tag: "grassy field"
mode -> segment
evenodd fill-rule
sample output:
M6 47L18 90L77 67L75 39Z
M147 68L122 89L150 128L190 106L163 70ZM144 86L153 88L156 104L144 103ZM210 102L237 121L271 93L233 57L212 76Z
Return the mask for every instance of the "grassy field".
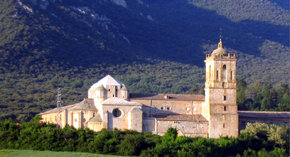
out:
M0 157L119 157L121 156L109 155L95 154L89 153L71 152L62 152L44 151L24 150L18 150L2 149L4 150L0 150Z

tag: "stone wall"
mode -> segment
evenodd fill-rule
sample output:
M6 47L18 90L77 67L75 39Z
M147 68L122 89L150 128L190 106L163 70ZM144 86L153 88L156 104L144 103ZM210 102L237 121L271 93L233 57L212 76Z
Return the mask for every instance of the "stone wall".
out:
M249 123L253 123L257 122L270 124L274 124L281 125L281 124L290 125L290 112L275 112L257 111L239 111L239 130L244 130L248 122Z
M202 107L202 103L205 101L183 101L169 100L171 99L165 100L145 100L135 99L131 99L131 101L137 102L143 104L143 111L145 115L146 116L160 114L173 114L171 113L180 114L201 114Z
M161 136L165 134L167 132L168 128L176 128L178 131L179 135L183 136L198 137L203 137L207 138L208 136L208 122L201 122L183 121L160 121L156 119L155 125L157 126L156 134L161 135Z
M130 112L134 107L135 106L117 105L104 105L103 108L103 112L107 112L107 116L108 117L104 116L103 121L106 121L107 118L108 129L111 130L112 130L115 128L122 129L120 130L125 130L130 128L130 124L136 123L136 122L140 123L140 124L139 128L136 128L132 127L135 125L131 125L131 127L131 129L135 130L139 130L142 131L142 118L142 114L134 114L130 116L134 119L129 118ZM121 115L118 117L117 117L113 115L113 111L114 109L118 109L121 111ZM131 120L137 121L132 123Z

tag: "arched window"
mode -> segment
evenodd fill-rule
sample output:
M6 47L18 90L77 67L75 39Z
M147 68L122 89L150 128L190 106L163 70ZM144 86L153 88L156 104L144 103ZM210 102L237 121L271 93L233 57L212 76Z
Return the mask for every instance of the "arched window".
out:
M226 82L227 78L227 69L226 65L223 65L222 74L222 81L225 82Z

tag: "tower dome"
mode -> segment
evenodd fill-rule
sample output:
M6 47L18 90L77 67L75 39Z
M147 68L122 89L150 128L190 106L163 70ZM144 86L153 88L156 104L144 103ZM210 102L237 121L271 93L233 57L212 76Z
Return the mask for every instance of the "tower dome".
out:
M213 51L212 54L213 56L220 55L225 55L226 53L226 51L223 47L222 39L220 37L220 42L218 44L218 48Z
M106 95L107 91L104 87L103 85L99 85L96 87L93 86L89 89L88 94L88 98L106 98Z

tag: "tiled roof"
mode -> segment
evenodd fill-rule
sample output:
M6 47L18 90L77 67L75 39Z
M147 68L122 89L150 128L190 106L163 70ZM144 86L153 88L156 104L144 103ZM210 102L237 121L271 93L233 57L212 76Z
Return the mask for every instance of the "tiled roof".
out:
M238 111L239 115L239 117L249 117L264 118L289 118L290 121L290 112L275 112L259 111Z
M179 114L175 115L156 115L154 116L157 120L162 121L187 121L202 122L208 122L206 118L199 114L191 115L182 114Z
M88 123L91 122L102 122L102 120L99 114L96 115L98 116L91 118L88 122Z
M102 102L102 105L132 105L137 106L135 105L140 106L141 106L141 104L136 102L128 101L124 99L115 97L111 97L113 98L109 98Z
M149 100L172 100L189 101L203 101L205 100L204 95L199 95L183 94L150 94L144 95L146 94L130 94L130 99L134 99Z
M94 104L94 100L92 99L85 99L79 103L74 104L73 107L72 107L67 110L84 110L95 111L97 110Z
M58 108L53 108L55 109L51 109L47 111L40 113L40 115L48 114L53 113L58 113ZM60 111L62 111L66 109L68 109L74 106L75 105L67 105L69 106L64 106L60 108Z
M85 99L79 103L74 104L66 106L64 106L60 108L60 112L61 112L66 109L69 110L84 110L95 111L97 110L94 104L94 100L92 99ZM39 114L41 115L53 113L58 113L58 108L54 108L54 109L49 110L45 112Z

